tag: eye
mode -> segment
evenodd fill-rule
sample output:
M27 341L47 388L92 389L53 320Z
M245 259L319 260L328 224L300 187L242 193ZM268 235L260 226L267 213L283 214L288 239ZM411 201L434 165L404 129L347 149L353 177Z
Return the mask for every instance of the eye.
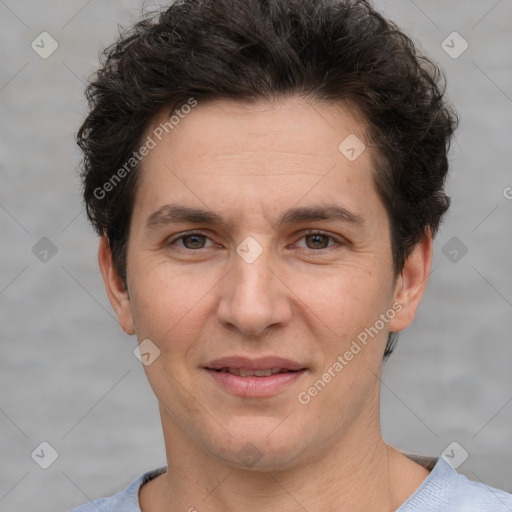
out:
M316 231L309 231L299 239L305 241L305 245L297 245L300 247L313 252L319 252L323 250L328 250L344 244L341 241L332 236L322 232ZM168 242L168 245L173 246L178 246L178 248L193 251L207 248L215 245L209 237L200 232L186 232L174 238ZM210 241L210 245L206 245L208 241Z
M305 248L314 251L318 251L330 248L337 245L341 245L341 242L337 241L334 237L325 233L316 231L310 231L303 236L300 240L305 240L306 244ZM334 242L333 244L329 244L330 240Z
M210 239L205 235L201 233L197 232L188 232L177 237L170 241L168 245L174 245L178 242L181 242L180 247L190 250L194 250L201 249L205 248L206 241Z

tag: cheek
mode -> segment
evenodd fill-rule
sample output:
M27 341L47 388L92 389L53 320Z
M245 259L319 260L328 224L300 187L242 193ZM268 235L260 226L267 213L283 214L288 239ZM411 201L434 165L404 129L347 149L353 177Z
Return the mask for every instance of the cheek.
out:
M377 268L369 269L367 265L353 265L339 266L327 275L321 277L312 275L301 276L295 288L305 308L309 308L314 317L323 323L328 330L337 339L345 340L349 337L355 336L368 325L372 325L375 321L389 306L389 301L392 296L392 291L384 273Z
M170 269L168 265L160 264L147 265L142 258L132 266L134 291L131 301L131 309L136 332L139 339L149 338L163 350L186 350L186 343L192 343L197 337L203 323L202 318L205 314L205 309L208 305L215 282L211 275L197 276L176 268Z

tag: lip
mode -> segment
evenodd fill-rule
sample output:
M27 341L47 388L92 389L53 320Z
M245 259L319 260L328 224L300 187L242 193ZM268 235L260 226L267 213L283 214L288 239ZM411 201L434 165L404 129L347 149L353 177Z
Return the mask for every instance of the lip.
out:
M228 392L235 395L244 397L259 398L269 397L277 394L300 379L307 370L304 366L295 361L276 357L268 357L256 359L252 359L243 357L226 357L209 362L204 368L214 381L218 385ZM269 376L248 376L244 377L223 372L217 371L223 368L231 368L251 370L262 370L274 368L278 368L288 370L288 372L273 374Z
M303 365L295 361L277 357L268 357L253 359L237 356L219 358L212 361L204 367L208 369L219 370L223 368L240 368L254 370L263 370L271 368L280 368L292 371L306 369Z

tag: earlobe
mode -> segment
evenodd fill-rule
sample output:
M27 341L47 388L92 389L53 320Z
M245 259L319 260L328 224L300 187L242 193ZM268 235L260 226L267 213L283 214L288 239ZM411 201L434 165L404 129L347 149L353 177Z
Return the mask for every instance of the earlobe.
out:
M411 324L414 318L418 307L426 287L431 269L432 259L432 237L430 229L427 229L424 236L413 249L406 261L399 277L396 283L394 297L394 302L401 305L401 309L389 324L390 331L394 332L398 332L404 329Z
M117 315L121 328L128 334L133 334L135 333L128 294L124 284L114 264L112 256L112 252L105 234L100 240L98 254L98 261L110 303Z

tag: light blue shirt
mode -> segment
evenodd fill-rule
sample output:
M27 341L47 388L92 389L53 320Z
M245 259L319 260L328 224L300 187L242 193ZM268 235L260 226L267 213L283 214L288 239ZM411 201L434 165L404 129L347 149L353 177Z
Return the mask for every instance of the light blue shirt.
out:
M431 459L434 465L429 475L420 486L395 512L512 512L512 494L503 491L469 479L455 470L442 458ZM139 490L145 483L166 471L165 466L141 475L120 492L110 497L99 499L74 509L70 512L141 512L138 499Z

